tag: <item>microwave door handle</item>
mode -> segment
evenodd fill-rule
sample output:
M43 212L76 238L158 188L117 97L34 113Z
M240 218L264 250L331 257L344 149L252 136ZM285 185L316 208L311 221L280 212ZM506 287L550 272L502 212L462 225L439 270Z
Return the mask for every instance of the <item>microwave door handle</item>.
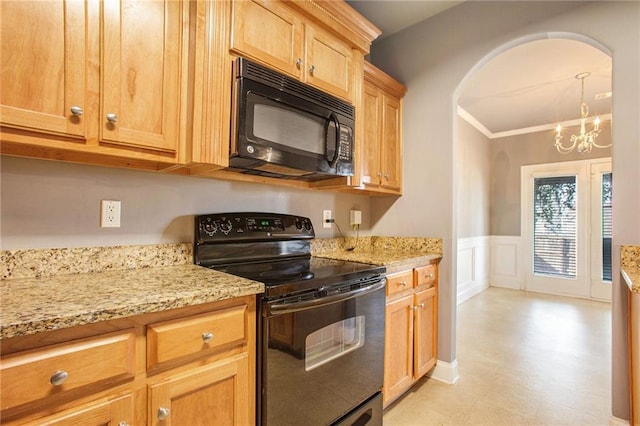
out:
M325 140L325 147L328 140L328 136L330 123L333 122L335 123L335 152L333 160L328 158L328 151L325 156L331 168L335 168L341 153L340 134L340 127L338 119L335 113L331 112L329 118L326 125Z

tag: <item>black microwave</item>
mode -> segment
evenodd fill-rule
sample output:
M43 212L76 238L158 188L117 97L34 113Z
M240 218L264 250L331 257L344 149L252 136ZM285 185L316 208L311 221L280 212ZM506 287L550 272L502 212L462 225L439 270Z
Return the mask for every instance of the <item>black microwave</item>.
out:
M232 108L232 131L230 149L230 168L245 173L273 177L314 181L339 176L352 176L354 171L354 125L355 109L351 104L292 78L243 58L234 60L234 74Z

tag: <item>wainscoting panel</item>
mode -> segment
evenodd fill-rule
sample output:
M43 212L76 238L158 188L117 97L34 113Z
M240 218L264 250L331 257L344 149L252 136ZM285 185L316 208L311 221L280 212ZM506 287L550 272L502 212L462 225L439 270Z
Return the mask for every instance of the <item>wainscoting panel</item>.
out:
M515 289L519 290L524 289L524 278L522 238L519 236L492 236L490 239L491 251L491 261L490 280L491 286L501 287Z
M457 243L458 247L457 252L457 304L461 303L489 287L490 243L490 237L482 237L460 238Z

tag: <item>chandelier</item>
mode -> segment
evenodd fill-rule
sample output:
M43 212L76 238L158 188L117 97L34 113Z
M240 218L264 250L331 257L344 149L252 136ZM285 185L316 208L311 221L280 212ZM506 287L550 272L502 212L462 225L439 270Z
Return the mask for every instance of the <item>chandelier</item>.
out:
M562 154L567 154L577 148L577 152L581 154L591 152L593 147L600 148L606 148L611 146L611 144L605 145L598 145L595 141L601 131L600 128L600 118L597 116L593 122L592 130L586 131L587 120L589 113L589 107L584 101L584 80L591 75L589 72L584 72L575 76L575 78L581 80L581 97L580 110L581 114L580 123L580 133L577 135L571 135L570 140L570 146L565 146L561 141L562 137L562 128L559 123L555 130L555 146L558 152Z

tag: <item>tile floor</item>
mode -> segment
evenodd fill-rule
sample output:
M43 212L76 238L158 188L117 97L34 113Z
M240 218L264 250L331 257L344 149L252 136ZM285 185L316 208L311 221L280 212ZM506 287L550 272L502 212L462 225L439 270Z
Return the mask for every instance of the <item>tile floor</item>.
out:
M497 288L492 287L458 306L457 327L457 353L459 376L457 383L450 385L424 378L384 412L384 426L449 425L608 425L610 414L610 355L611 325L610 304L606 303Z

